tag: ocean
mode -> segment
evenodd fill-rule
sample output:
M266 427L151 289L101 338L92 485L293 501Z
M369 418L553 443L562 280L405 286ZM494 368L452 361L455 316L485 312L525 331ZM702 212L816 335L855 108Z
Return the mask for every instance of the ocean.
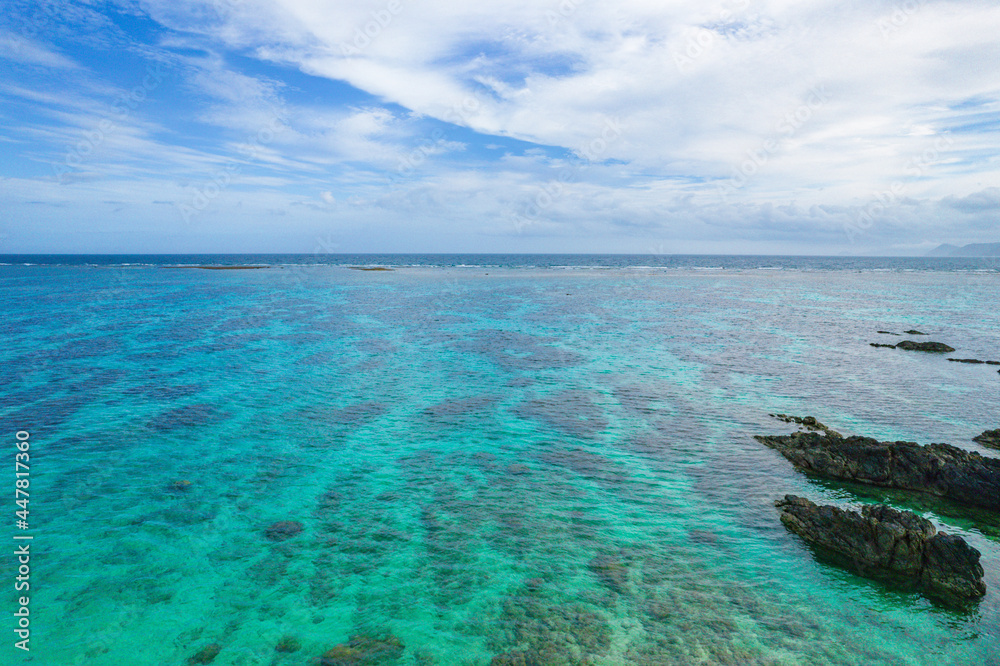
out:
M995 366L948 363L943 355L870 347L906 339L877 332L917 329L956 348L955 356L1000 361L1000 259L560 255L316 255L0 256L2 405L9 485L4 611L10 627L21 596L30 593L30 652L15 648L16 632L6 631L2 663L59 666L402 664L781 664L1000 664L1000 517L923 496L808 477L752 437L793 431L769 413L810 415L842 433L925 443L944 442L995 457L971 438L1000 424L1000 377ZM959 611L830 565L782 526L772 502L788 493L847 508L879 501L916 512L979 549L989 592L978 604ZM15 432L27 432L30 440L30 526L15 527ZM30 592L14 591L18 543L30 543ZM256 270L204 270L195 266L266 266Z

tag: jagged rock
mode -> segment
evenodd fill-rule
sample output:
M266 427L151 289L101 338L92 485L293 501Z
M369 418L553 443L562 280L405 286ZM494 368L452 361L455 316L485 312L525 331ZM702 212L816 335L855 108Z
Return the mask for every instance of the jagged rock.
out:
M937 342L917 342L905 340L894 346L898 349L931 352L938 352L945 353L954 352L955 349L943 343Z
M215 642L204 647L198 652L187 660L188 665L202 665L212 663L216 657L221 652L222 646Z
M794 423L802 426L811 431L820 431L825 432L831 436L839 438L843 436L840 433L831 429L811 416L801 417L794 416L778 413L780 414L769 414L770 416L787 423Z
M967 504L1000 511L1000 460L986 457L945 444L920 445L912 442L880 442L872 438L856 436L840 438L814 433L797 432L787 436L754 436L758 441L780 452L798 468L806 472L873 485L926 492Z
M928 335L925 333L923 333L917 330L915 330L911 329L911 330L904 331L905 334L914 335Z
M1000 429L988 430L973 438L973 440L987 447L1000 449Z
M860 513L831 506L819 506L808 500L790 494L774 503L781 511L781 521L787 528L815 546L851 562L861 576L893 579L924 589L929 595L952 601L959 601L979 598L986 592L979 552L958 536L938 532L931 522L911 512L899 511L885 505L866 505Z
M303 526L302 522L286 520L276 522L269 526L265 531L265 536L272 541L283 541L297 535L302 532Z
M895 348L896 346L891 344L873 343L869 343L871 347L882 348Z

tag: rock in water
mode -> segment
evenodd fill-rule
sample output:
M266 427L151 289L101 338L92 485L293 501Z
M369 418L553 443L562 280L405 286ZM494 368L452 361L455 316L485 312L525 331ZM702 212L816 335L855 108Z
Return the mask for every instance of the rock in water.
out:
M813 431L821 431L833 437L843 437L840 433L831 429L824 424L820 422L814 417L810 416L802 417L795 416L779 413L777 414L769 414L770 416L787 423L794 423L803 426L806 430Z
M973 438L973 440L987 447L1000 449L1000 429L996 429L994 430L988 430Z
M895 345L897 349L932 352L950 353L955 351L955 349L943 343L937 342L918 342L905 340Z
M346 643L340 644L325 652L319 659L320 666L340 666L385 665L394 664L403 654L405 647L401 640L390 634L384 638L361 635L354 636Z
M302 532L303 526L302 522L286 520L276 522L269 526L265 531L265 536L272 541L283 541L293 537Z
M904 331L905 334L914 335L928 335L925 333L921 332L917 330L912 329L910 330Z
M859 574L869 577L896 579L921 588L931 595L950 601L962 601L979 598L986 592L979 552L960 537L938 532L931 522L911 512L899 511L885 505L867 505L862 508L861 514L831 506L819 506L804 498L788 495L774 503L781 511L781 521L787 528L818 548L828 551L853 563Z
M879 486L921 491L968 504L1000 511L1000 460L986 457L945 444L920 445L912 442L880 442L872 438L856 436L840 438L814 433L799 432L788 436L754 436L758 441L780 452L799 469L814 474Z
M204 647L197 653L188 659L187 662L190 665L203 665L212 663L221 651L221 645L217 643L213 643Z
M869 343L871 347L882 348L895 348L896 346L891 344L873 343Z

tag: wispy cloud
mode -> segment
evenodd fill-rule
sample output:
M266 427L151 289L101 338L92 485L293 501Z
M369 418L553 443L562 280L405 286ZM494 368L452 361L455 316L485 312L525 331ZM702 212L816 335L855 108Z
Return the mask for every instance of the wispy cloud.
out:
M229 167L226 180L198 223L236 229L251 204L261 211L297 211L272 228L308 235L316 225L355 229L359 223L384 241L387 229L410 227L430 244L460 236L469 249L503 238L510 248L634 249L644 247L731 251L739 247L823 252L914 251L950 238L991 240L984 216L995 215L1000 177L1000 88L994 72L999 57L1000 7L986 0L909 2L902 13L892 3L786 2L779 0L552 2L489 0L478 3L377 0L350 3L319 0L142 0L117 6L139 27L126 32L94 7L56 19L49 45L26 33L0 32L0 49L16 68L0 92L9 103L1 145L14 176L25 163L57 165L113 120L53 201L79 200L81 209L99 204L86 193L97 187L106 201L133 182L144 197L121 204L161 220L167 207L149 202L185 201ZM169 62L170 76L123 117L115 116L116 101L142 84L145 66ZM131 69L115 68L111 44L134 59ZM36 173L28 190L52 192Z

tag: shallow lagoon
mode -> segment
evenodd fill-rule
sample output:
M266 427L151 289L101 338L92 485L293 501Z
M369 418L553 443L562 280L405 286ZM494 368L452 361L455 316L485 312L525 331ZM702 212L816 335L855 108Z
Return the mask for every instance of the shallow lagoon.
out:
M3 266L5 423L32 432L33 665L180 664L212 642L222 647L213 664L307 664L358 634L383 640L376 664L488 664L495 655L522 651L551 664L980 664L1000 661L1000 529L990 518L910 495L808 479L751 435L790 431L767 413L811 414L841 432L955 445L984 452L970 437L1000 425L1000 376L993 367L949 363L937 355L871 348L878 331L917 328L957 348L960 357L998 357L1000 275L993 271L592 269L410 266L376 273L323 265L247 271L168 270L155 267ZM958 613L823 564L779 523L771 501L788 492L840 505L884 500L927 516L980 549L990 591L974 612ZM281 542L267 539L265 529L280 519L300 521L304 531ZM294 653L274 650L288 636L301 646Z

